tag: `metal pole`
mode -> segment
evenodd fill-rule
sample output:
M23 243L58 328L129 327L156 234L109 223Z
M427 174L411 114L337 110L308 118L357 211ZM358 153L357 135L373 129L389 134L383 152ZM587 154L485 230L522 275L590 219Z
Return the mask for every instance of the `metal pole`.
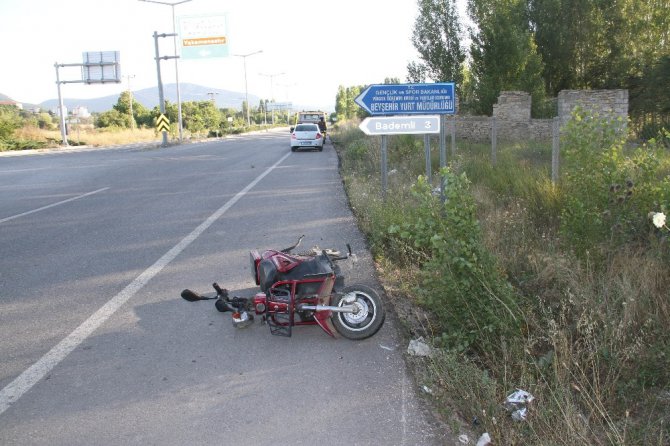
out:
M456 117L454 114L452 117L452 121L451 142L451 151L452 157L455 156L456 152Z
M133 111L133 99L130 81L131 78L135 78L135 75L126 75L127 80L128 84L129 102L129 111L131 120L130 125L131 123L131 131L134 130L135 125L135 121Z
M440 142L440 169L446 167L447 163L446 136L446 115L441 113L440 118L440 132L439 136ZM446 176L440 176L440 190L441 200L444 204L445 198Z
M259 75L266 76L270 78L270 97L269 99L271 102L274 101L273 92L273 78L277 76L280 76L285 74L283 71L282 73L268 74L259 73ZM274 111L275 111L274 107L273 107L271 115L271 120L273 126L275 123L275 115Z
M552 182L554 185L558 183L559 169L559 164L560 142L560 117L554 117L552 124Z
M492 165L495 166L497 162L497 125L496 118L492 116L491 125L491 133L492 147L492 151L491 155Z
M430 134L424 134L425 159L426 165L426 177L429 184L431 183L431 176L432 170L431 159L430 138Z
M254 52L241 55L234 55L243 58L244 69L245 91L245 97L247 109L247 124L250 128L250 107L248 97L247 71L246 64L246 58L252 55L262 53L263 50L259 50Z
M175 60L175 70L176 88L178 107L178 121L179 141L182 142L183 138L182 112L182 108L180 92L180 86L178 70L178 62L177 49L176 30L175 13L174 8L175 4L171 4L172 9L173 31L173 44Z
M388 135L381 135L381 163L382 185L382 197L384 201L386 200L387 184L387 175L388 177L387 168L387 144Z
M163 90L163 86L161 77L160 62L158 40L158 34L155 30L153 35L155 42L155 50L156 58L158 83L159 101L159 105L161 114L165 114L165 106ZM162 147L167 147L168 144L167 131L162 131Z
M167 5L171 6L172 10L173 32L173 40L175 64L175 71L176 87L178 107L178 119L179 141L181 142L183 138L182 112L180 92L180 87L178 71L178 62L179 56L177 56L176 24L174 6L192 1L193 0L183 0L172 3L154 0L139 0L146 2Z
M250 127L250 106L248 98L248 89L247 78L246 57L248 56L243 56L244 69L245 91L246 110L247 120L248 127Z
M62 146L68 146L69 144L67 138L67 134L65 125L66 125L65 121L64 110L64 104L61 92L61 84L59 76L59 64L55 63L56 74L57 82L56 80L57 85L59 105L60 121L61 132L62 140Z
M440 142L440 168L446 167L447 163L446 139L446 115L442 114L440 117L440 132L439 136Z

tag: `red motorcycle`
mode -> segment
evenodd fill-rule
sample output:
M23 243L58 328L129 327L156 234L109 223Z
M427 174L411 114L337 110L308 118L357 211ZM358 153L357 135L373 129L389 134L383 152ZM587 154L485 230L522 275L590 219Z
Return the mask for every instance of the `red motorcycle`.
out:
M344 286L344 278L336 262L354 257L347 243L348 254L344 255L337 251L315 247L307 252L292 254L293 250L299 246L304 236L294 245L282 250L267 250L260 253L256 249L250 252L251 269L254 281L260 288L261 292L249 297L230 296L227 290L214 283L215 294L203 295L187 289L181 293L182 298L190 302L215 299L215 306L219 312L232 312L233 325L240 328L250 325L256 314L270 327L271 334L290 337L294 326L307 325L319 325L328 335L335 337L337 332L345 338L356 340L368 338L376 333L382 326L385 318L384 305L376 290L364 285Z

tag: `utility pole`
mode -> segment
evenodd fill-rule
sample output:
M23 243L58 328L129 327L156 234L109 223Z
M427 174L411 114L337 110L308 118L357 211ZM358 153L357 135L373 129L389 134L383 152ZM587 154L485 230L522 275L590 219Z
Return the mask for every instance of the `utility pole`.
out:
M124 76L127 80L128 84L129 102L129 109L130 117L131 131L134 130L135 126L135 120L133 110L133 97L130 83L130 79L137 77L134 75L124 75Z
M139 0L141 1L166 5L171 6L172 10L173 34L172 32L175 64L176 93L177 94L178 112L178 119L179 141L183 141L182 107L180 93L180 87L178 69L178 62L179 56L177 56L176 24L174 7L178 5L192 1L193 0L183 0L171 3L167 2L152 0Z
M245 90L245 96L247 111L246 109L247 120L247 124L250 128L250 112L249 114L250 107L248 97L247 71L246 66L246 58L253 55L257 54L262 53L263 50L259 50L254 52L245 54L233 55L237 57L242 57L244 62L244 68Z
M260 74L258 75L269 77L270 79L270 101L274 101L273 92L273 78L279 76L283 75L286 73L282 72L281 73L269 74L258 73ZM276 124L275 123L274 116L274 112L275 110L273 106L272 113L272 125Z

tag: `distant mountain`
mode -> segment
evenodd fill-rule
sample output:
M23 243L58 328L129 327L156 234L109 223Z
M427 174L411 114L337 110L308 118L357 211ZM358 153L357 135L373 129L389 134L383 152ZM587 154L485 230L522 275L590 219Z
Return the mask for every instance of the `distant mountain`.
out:
M0 93L0 102L3 101L7 101L20 103L20 101L17 101L12 98L11 97L4 94ZM38 107L37 105L33 104L25 103L21 103L23 109L28 110L34 109Z
M180 94L182 102L193 101L214 100L218 108L230 108L241 109L245 96L244 92L239 92L217 89L186 83L180 83ZM88 99L80 99L64 98L64 106L70 110L78 106L84 106L91 112L102 112L110 110L118 101L119 95L111 95L103 97ZM159 105L158 87L153 87L132 92L134 99L149 109ZM176 84L164 84L164 98L173 103L177 103ZM58 108L58 99L50 99L38 105L43 109L49 110ZM261 99L257 96L249 94L249 101L252 107L256 107Z
M245 92L240 92L213 88L187 83L180 83L181 102L193 101L214 100L218 108L232 108L240 110L245 99ZM64 104L68 110L72 110L76 107L81 106L86 107L89 112L102 112L110 110L118 101L120 93L103 97L87 99L63 98ZM158 87L153 87L132 92L135 100L150 110L159 105ZM43 110L56 110L58 106L58 99L50 99L38 104L22 103L24 109L29 110L39 108ZM176 84L164 84L164 98L172 103L177 103ZM319 107L312 105L297 104L293 103L293 110L300 110L319 109ZM249 101L252 107L258 107L260 96L249 94ZM6 95L0 93L0 101L14 99Z

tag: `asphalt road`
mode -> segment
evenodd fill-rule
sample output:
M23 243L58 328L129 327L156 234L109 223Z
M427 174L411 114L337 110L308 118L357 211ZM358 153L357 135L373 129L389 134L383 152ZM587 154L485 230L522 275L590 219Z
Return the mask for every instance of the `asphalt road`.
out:
M242 296L253 294L248 250L287 247L305 233L304 245L343 248L349 242L360 260L356 264L341 262L349 283L360 282L375 286L370 255L350 213L337 168L337 156L329 143L323 152L290 153L287 133L268 132L209 142L161 148L120 148L56 152L0 157L0 445L184 445L188 444L247 445L421 445L444 444L416 394L401 355L406 346L401 346L391 317L377 335L361 342L330 338L317 327L295 327L291 338L275 337L259 322L243 330L233 328L229 314L218 313L211 302L188 303L179 297L184 287L207 292L214 281Z

